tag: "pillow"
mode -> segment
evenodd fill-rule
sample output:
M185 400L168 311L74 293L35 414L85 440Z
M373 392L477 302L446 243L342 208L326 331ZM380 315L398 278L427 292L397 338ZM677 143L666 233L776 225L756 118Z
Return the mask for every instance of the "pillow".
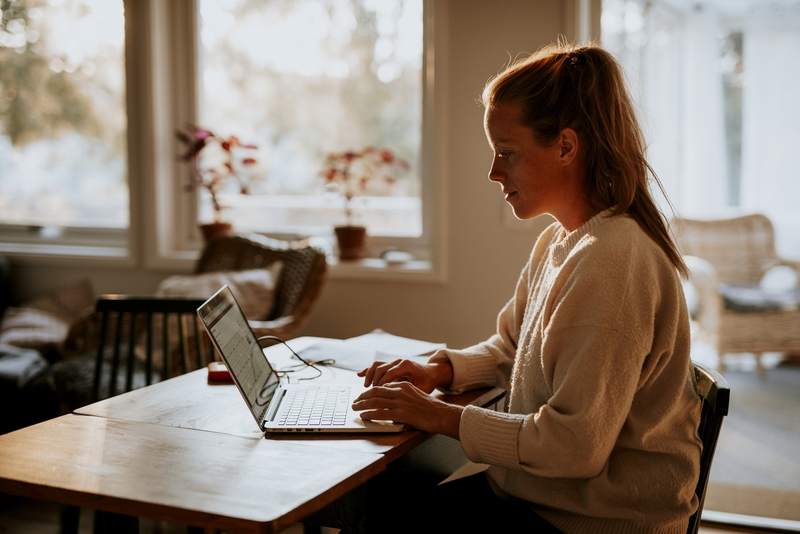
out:
M36 351L2 344L0 344L0 388L5 391L11 390L16 391L23 388L27 383L45 370L47 366L46 360Z
M786 265L779 265L771 268L766 271L759 283L760 289L769 292L778 293L790 291L800 286L798 272L793 268Z
M793 311L800 308L800 288L794 288L782 292L766 291L756 286L740 286L729 284L720 284L720 292L723 298L724 307L730 311L745 313L754 313L774 311Z
M160 297L186 297L206 299L224 285L228 285L241 307L246 317L251 320L264 320L268 318L274 305L275 289L283 266L283 262L275 262L264 268L247 270L214 272L194 275L178 275L169 277L162 281L158 288L156 295Z
M62 345L66 337L69 325L66 321L48 312L31 308L12 308L7 309L0 325L0 343L17 347L33 349L38 351L48 359L59 359Z
M70 324L89 313L94 308L95 302L94 292L91 283L87 278L53 291L48 294L22 304L24 307L37 309L55 316Z

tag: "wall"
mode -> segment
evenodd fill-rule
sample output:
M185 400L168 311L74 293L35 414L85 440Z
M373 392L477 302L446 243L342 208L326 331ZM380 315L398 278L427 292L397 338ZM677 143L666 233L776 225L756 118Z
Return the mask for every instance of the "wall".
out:
M449 7L447 61L439 67L447 69L449 90L447 130L449 171L446 201L449 278L443 283L384 281L329 280L304 334L346 338L379 327L392 333L446 342L452 346L461 346L481 340L492 333L497 312L512 292L518 274L537 235L549 221L545 217L529 223L511 222L498 187L486 179L491 153L484 137L479 96L486 80L505 65L511 55L533 51L556 38L559 33L571 34L571 3L558 0L504 0L496 2L481 0L451 0ZM23 298L89 275L97 293L110 292L150 294L166 274L128 269L72 266L32 265L18 273L16 283Z

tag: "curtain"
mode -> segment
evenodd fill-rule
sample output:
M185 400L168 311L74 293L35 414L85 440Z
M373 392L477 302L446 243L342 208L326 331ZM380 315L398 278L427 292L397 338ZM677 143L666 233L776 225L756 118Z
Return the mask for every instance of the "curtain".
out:
M681 88L683 97L678 119L683 121L681 144L681 171L675 178L680 181L679 194L674 201L685 216L706 216L722 212L728 204L728 184L724 111L724 102L720 56L721 25L718 14L709 6L691 8L685 16L682 56L683 67Z
M659 177L674 208L680 216L714 216L724 211L728 203L728 184L722 77L719 60L721 27L719 16L713 6L695 5L687 8L664 2L641 2L637 0L607 0L604 4L604 44L623 64L648 145L647 157ZM668 206L657 192L655 198L664 212L669 213Z
M777 245L780 253L800 260L800 164L798 159L800 144L800 1L791 5L768 5L746 16L743 34L743 59L744 69L743 92L742 171L741 200L745 211L759 211L770 217L776 228Z

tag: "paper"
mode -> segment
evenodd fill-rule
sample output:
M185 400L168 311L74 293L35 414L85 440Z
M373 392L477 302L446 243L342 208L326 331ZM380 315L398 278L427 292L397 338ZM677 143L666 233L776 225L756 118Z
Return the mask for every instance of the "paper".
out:
M427 356L439 349L446 348L446 344L442 343L436 343L406 338L390 334L381 330L375 330L375 331L359 336L347 339L346 342L352 346L368 348L375 351L377 360L382 360L402 358L407 358L417 356Z
M349 345L345 340L329 339L314 344L298 352L303 359L313 362L326 360L330 359L335 361L331 365L341 368L358 371L370 366L375 360L375 352L367 348Z
M302 357L313 362L329 359L334 360L333 366L355 371L359 371L368 367L375 361L387 361L399 358L426 360L428 355L441 348L445 348L447 344L439 343L434 343L396 336L382 331L378 330L345 340L327 339L318 342L299 352Z

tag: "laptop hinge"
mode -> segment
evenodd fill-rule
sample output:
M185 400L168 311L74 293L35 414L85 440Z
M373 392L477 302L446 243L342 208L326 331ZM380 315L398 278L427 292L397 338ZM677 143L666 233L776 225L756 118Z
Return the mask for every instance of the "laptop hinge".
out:
M276 393L273 397L271 401L262 423L262 427L266 425L266 423L271 422L275 417L283 397L286 393L286 391L283 387L279 387Z

